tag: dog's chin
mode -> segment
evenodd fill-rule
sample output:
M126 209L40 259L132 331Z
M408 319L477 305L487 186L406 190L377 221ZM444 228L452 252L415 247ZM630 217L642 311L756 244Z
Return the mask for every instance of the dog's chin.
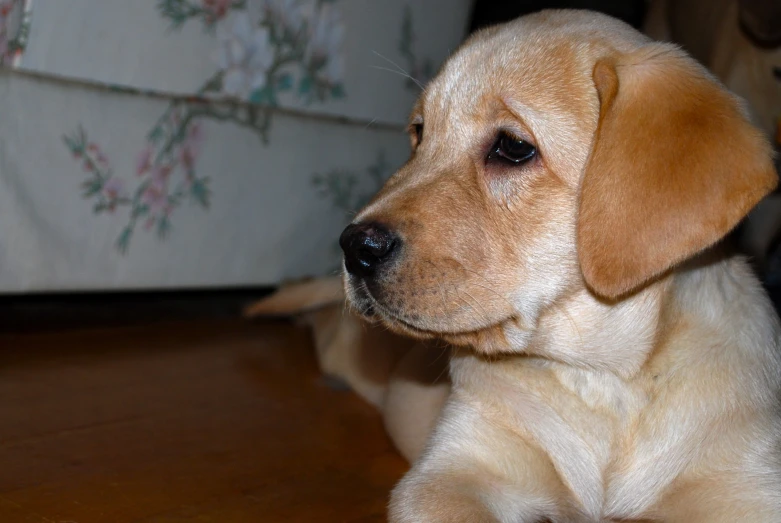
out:
M408 335L415 335L416 328L411 325L405 325L405 322L400 321L373 298L362 282L356 285L348 280L346 287L347 289L347 302L351 310L365 321L375 324L382 324L391 330L398 333Z
M394 316L383 311L378 313L375 318L391 330L397 333L422 340L435 339L441 339L443 333L422 328L412 323Z
M420 326L389 314L378 307L374 320L384 325L390 330L401 335L421 340L436 340L445 342L453 346L469 348L479 353L491 354L512 352L505 334L505 327L510 323L515 323L515 318L509 318L495 322L490 325L471 330L436 330Z
M348 302L353 310L365 320L371 323L382 324L390 330L398 334L422 340L443 340L454 345L471 346L477 338L482 338L483 334L502 330L504 325L508 322L515 321L512 317L504 318L488 325L470 329L448 329L441 326L432 327L425 317L416 314L414 320L384 304L374 296L363 282L348 281L347 288Z
M420 339L431 339L439 337L440 333L428 329L403 318L401 314L393 310L372 295L365 282L353 278L348 275L345 282L347 301L351 309L365 321L382 324L390 330L399 334Z

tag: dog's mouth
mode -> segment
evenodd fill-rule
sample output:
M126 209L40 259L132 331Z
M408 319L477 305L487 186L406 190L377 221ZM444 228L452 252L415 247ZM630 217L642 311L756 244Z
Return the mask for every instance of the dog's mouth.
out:
M353 306L359 314L369 321L382 323L392 330L418 338L429 339L439 338L453 341L464 338L469 338L481 332L502 327L507 323L516 321L515 316L509 316L487 325L474 329L432 329L431 327L422 325L415 320L384 304L374 296L363 280L352 285L353 290L351 300Z
M361 280L358 284L353 286L352 301L354 307L360 315L369 320L382 322L391 328L395 327L399 330L408 331L416 336L433 337L442 334L421 327L417 325L412 321L406 318L400 313L381 303L370 291L365 281Z
M349 283L348 286L352 292L348 292L348 303L353 311L365 319L370 320L377 320L377 310L375 306L376 301L371 295L366 285L362 280L358 286L353 282ZM348 275L348 281L353 280Z

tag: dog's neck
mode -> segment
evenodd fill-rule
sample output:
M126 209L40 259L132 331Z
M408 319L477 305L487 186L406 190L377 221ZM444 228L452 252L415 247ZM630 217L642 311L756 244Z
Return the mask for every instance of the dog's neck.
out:
M635 396L650 393L661 383L685 369L691 370L704 364L731 370L737 360L741 366L741 380L767 382L767 391L781 387L781 353L778 349L781 330L775 310L754 274L743 259L711 251L684 264L666 276L629 297L614 303L608 303L595 296L584 287L571 293L546 309L533 329L513 324L505 327L503 333L487 335L469 350L456 349L451 360L451 375L455 387L486 387L485 383L506 372L523 374L525 369L552 370L564 387L573 390L589 383L609 382L614 393L611 403L626 404L630 411L640 406Z
M640 369L652 351L659 334L659 327L662 322L664 306L669 300L673 281L665 279L622 301L615 303L606 303L584 288L572 294L550 309L541 317L529 347L530 353L580 368L587 368L614 373L628 379Z
M579 368L606 371L625 380L633 379L665 344L670 333L686 329L720 330L726 325L761 323L760 330L766 330L767 323L776 324L769 306L758 312L750 303L767 303L757 280L743 259L726 257L721 251L709 251L684 264L675 271L631 296L614 303L605 302L592 294L585 287L571 294L550 308L542 316L525 352Z

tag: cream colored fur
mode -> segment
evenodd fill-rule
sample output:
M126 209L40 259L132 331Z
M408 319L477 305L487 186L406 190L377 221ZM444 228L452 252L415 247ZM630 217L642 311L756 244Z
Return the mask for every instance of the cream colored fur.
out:
M721 253L714 245L773 185L768 144L745 120L738 102L691 60L672 46L654 44L621 22L591 12L545 12L476 34L452 57L422 95L410 121L423 126L422 140L413 128L413 156L354 222L380 222L400 237L399 254L371 280L345 274L347 296L357 310L373 310L390 329L424 339L439 338L456 345L451 362L452 393L425 450L391 495L390 520L395 523L464 522L770 522L781 521L781 363L779 319L745 261ZM485 158L500 128L537 145L540 157L516 168L489 162ZM583 231L595 232L620 253L600 251L600 242L585 243ZM613 176L611 190L583 191L585 184ZM653 236L664 225L668 239ZM599 231L610 218L614 228Z

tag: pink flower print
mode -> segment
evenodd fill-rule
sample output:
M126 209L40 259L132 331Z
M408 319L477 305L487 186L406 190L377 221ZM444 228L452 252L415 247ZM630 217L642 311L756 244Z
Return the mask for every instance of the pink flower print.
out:
M185 170L189 172L193 169L197 153L194 147L190 145L186 144L181 147L179 154L179 158Z
M179 150L179 160L183 165L186 171L190 171L193 169L196 158L200 151L203 141L203 133L201 125L195 121L188 129L186 137Z
M8 18L15 4L15 0L10 0L5 2L0 3L0 60L4 58L10 58L11 54L9 48L9 40L7 27L8 23Z
M102 170L107 170L109 167L109 163L107 158L103 153L99 151L95 156L95 159L98 167Z
M151 162L153 151L151 146L148 145L138 154L136 162L136 173L140 176L146 173L151 167Z
M141 202L145 205L149 207L149 211L151 215L156 216L165 213L169 203L167 185L164 179L153 179L145 189L141 196Z
M84 159L84 167L85 171L90 172L97 170L107 170L109 167L109 163L107 157L102 152L97 144L93 143L89 143L86 147L86 155ZM80 158L82 153L74 152L74 157Z
M173 169L173 165L157 165L152 168L152 174L153 183L157 183L166 184L167 180Z
M149 216L145 222L144 227L147 231L154 225L158 218L169 215L172 209L169 201L167 185L165 179L154 179L146 188L141 196L141 202L149 208Z
M126 196L125 184L123 180L119 178L111 178L105 182L103 188L104 195L110 200L110 205L114 205L116 200Z
M204 137L204 133L201 124L197 122L193 122L189 127L186 140L188 144L197 149L199 149L203 141Z
M227 12L232 0L202 0L203 9L208 13L206 19L208 23L212 23L221 18L224 17Z

